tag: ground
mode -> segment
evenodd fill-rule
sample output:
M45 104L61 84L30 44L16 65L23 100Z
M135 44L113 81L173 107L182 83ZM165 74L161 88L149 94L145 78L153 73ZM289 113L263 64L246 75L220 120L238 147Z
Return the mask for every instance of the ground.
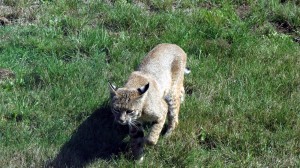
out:
M252 0L232 1L207 0L187 1L106 0L101 2L93 0L78 1L34 0L2 0L0 4L0 153L0 167L65 167L133 167L136 163L129 157L127 128L114 123L109 107L109 97L108 80L121 87L128 76L138 65L147 52L160 43L174 43L182 47L188 56L188 65L192 72L185 77L186 99L180 110L179 125L172 136L168 138L161 137L156 146L146 148L145 161L138 166L145 167L300 167L300 151L300 48L299 44L300 18L299 1L256 1Z

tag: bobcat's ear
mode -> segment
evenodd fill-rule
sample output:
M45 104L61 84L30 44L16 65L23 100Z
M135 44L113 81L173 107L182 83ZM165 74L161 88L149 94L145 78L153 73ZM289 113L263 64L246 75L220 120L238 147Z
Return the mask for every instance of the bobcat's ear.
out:
M112 84L109 82L108 82L110 90L110 91L112 94L116 94L117 87Z
M137 89L140 95L143 95L149 88L149 83L147 84L146 85L141 87Z

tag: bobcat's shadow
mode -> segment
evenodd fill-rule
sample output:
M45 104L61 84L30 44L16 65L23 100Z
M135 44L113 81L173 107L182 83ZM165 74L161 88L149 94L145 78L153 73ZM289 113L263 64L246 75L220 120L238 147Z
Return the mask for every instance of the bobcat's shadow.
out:
M98 109L91 114L77 129L73 134L69 141L64 144L55 158L46 165L46 167L83 167L91 162L96 159L102 159L109 160L111 157L116 156L121 152L125 152L127 143L124 140L128 134L128 127L119 125L114 122L114 118L106 102Z

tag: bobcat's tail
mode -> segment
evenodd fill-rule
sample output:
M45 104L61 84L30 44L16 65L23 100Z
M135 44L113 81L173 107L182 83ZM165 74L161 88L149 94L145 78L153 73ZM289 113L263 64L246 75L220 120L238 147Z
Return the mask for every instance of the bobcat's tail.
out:
M192 72L191 71L190 68L186 67L184 71L184 74L188 74Z

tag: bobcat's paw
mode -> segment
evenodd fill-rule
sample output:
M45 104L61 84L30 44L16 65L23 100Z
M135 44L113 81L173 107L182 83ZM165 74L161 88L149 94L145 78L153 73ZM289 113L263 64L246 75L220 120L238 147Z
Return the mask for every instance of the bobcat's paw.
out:
M173 131L172 130L168 130L164 135L164 137L170 137Z
M144 156L141 157L135 160L135 162L139 164L143 162L144 158Z
M167 138L171 136L174 130L174 128L168 128L168 129L164 135L164 137L165 137Z
M153 139L155 138L153 138L149 137L145 138L144 142L145 140L145 144L152 146L157 144L157 140Z

